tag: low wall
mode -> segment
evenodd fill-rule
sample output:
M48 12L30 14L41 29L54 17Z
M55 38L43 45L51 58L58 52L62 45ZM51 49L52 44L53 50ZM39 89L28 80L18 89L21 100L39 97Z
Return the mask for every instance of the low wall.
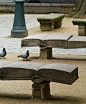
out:
M26 13L53 13L51 12L58 13L64 13L68 14L72 9L74 5L75 4L63 4L49 3L24 3L25 14ZM0 3L0 12L2 13L5 12L3 13L11 12L15 12L15 3Z

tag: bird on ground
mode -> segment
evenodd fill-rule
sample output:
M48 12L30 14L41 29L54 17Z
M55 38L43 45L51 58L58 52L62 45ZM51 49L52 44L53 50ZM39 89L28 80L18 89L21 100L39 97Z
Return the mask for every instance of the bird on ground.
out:
M5 48L2 49L4 50L0 53L0 57L4 57L4 59L7 53Z
M28 58L29 54L29 51L27 49L26 53L18 56L19 57L23 58L23 60Z

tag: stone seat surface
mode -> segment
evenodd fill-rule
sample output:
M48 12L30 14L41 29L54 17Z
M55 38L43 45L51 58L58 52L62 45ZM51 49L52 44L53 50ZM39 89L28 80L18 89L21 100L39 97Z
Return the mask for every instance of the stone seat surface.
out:
M66 15L62 14L50 13L52 14L48 14L48 15L37 18L38 21L44 21L42 20L47 21L48 21L48 20L52 22L53 21L54 21L64 18L65 16Z
M86 36L75 36L71 37L68 41L68 48L86 48Z
M86 19L75 19L72 21L74 25L75 25L82 24L80 23L86 24Z
M2 68L0 68L0 72L1 74L0 79L5 80L32 80L34 82L38 83L44 81L50 81L62 83L67 84L71 84L75 82L78 78L78 67L71 65L59 63L51 64L47 64L47 65L39 63L22 62L18 63L20 62L16 63L14 63L6 64L6 66L2 66Z
M23 48L25 46L30 46L28 47L35 46L39 46L39 44L42 44L46 46L46 47L57 48L58 47L67 48L68 44L67 44L69 39L73 36L71 35L57 34L48 35L44 34L36 34L38 35L34 35L28 36L28 37L23 39L22 42L21 46L22 44Z
M1 68L11 63L7 62L0 62L0 68Z
M53 64L50 64L43 66L39 68L39 75L40 75L50 81L62 83L69 84L73 84L71 83L75 82L78 77L78 67L72 65L57 63Z
M31 79L32 76L35 70L36 72L40 66L41 68L41 66L45 64L37 63L31 63L27 62L29 63L22 62L18 63L20 62L17 63L11 63L7 65L4 66L0 69L3 75L3 79L2 77L3 80L9 79L14 80L12 79L16 80L15 79L19 80L18 79L20 80L25 79L23 80Z
M39 46L39 44L42 44L43 40L48 36L45 34L35 34L37 35L32 35L25 38L21 41L21 46L25 47L26 46L30 46L28 47L35 46Z
M47 47L56 48L60 47L61 48L67 48L68 46L68 41L72 36L72 35L58 34L53 34L48 36L47 36L45 40L44 41L44 42Z

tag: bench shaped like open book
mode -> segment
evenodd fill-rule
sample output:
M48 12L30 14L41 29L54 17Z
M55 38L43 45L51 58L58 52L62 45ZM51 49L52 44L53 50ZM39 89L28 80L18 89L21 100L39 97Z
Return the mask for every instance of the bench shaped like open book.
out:
M81 36L65 35L67 34L63 35L65 34L53 34L49 35L43 34L38 34L34 35L31 35L25 38L21 41L21 46L24 47L28 47L39 46L40 48L40 58L49 58L47 59L52 58L52 48L63 48L67 49L76 48L86 48L86 38L84 35L83 37Z
M32 94L33 97L37 96L42 98L42 99L46 99L44 98L49 97L50 93L50 89L49 84L51 81L60 83L69 84L71 85L72 84L78 79L78 67L71 65L58 63L57 65L57 63L53 64L47 64L47 65L39 63L29 63L22 62L20 63L0 63L0 80L32 80L34 82L32 86L33 89ZM39 92L39 96L38 95L36 96L35 90L38 94ZM45 91L47 90L48 92ZM47 96L46 94L47 92ZM37 90L38 89L40 90Z

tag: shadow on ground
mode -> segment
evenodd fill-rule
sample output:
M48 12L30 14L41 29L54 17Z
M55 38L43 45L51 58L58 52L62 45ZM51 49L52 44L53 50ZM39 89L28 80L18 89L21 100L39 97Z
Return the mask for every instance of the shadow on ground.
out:
M40 104L40 102L43 104L58 104L56 103L61 104L85 104L84 100L85 102L85 99L80 97L66 96L58 96L60 97L55 96L51 96L49 99L45 100L36 99L37 98L34 99L30 99L33 97L31 95L25 94L12 94L4 93L0 93L0 100L2 98L6 98L7 99L8 98L13 99L11 100L15 99L13 100L20 99L21 101L24 99L28 100L28 104L30 100L31 100L32 104L37 100L37 103L34 104L36 104ZM22 102L20 103L23 104ZM4 100L5 100L5 99L4 99Z

